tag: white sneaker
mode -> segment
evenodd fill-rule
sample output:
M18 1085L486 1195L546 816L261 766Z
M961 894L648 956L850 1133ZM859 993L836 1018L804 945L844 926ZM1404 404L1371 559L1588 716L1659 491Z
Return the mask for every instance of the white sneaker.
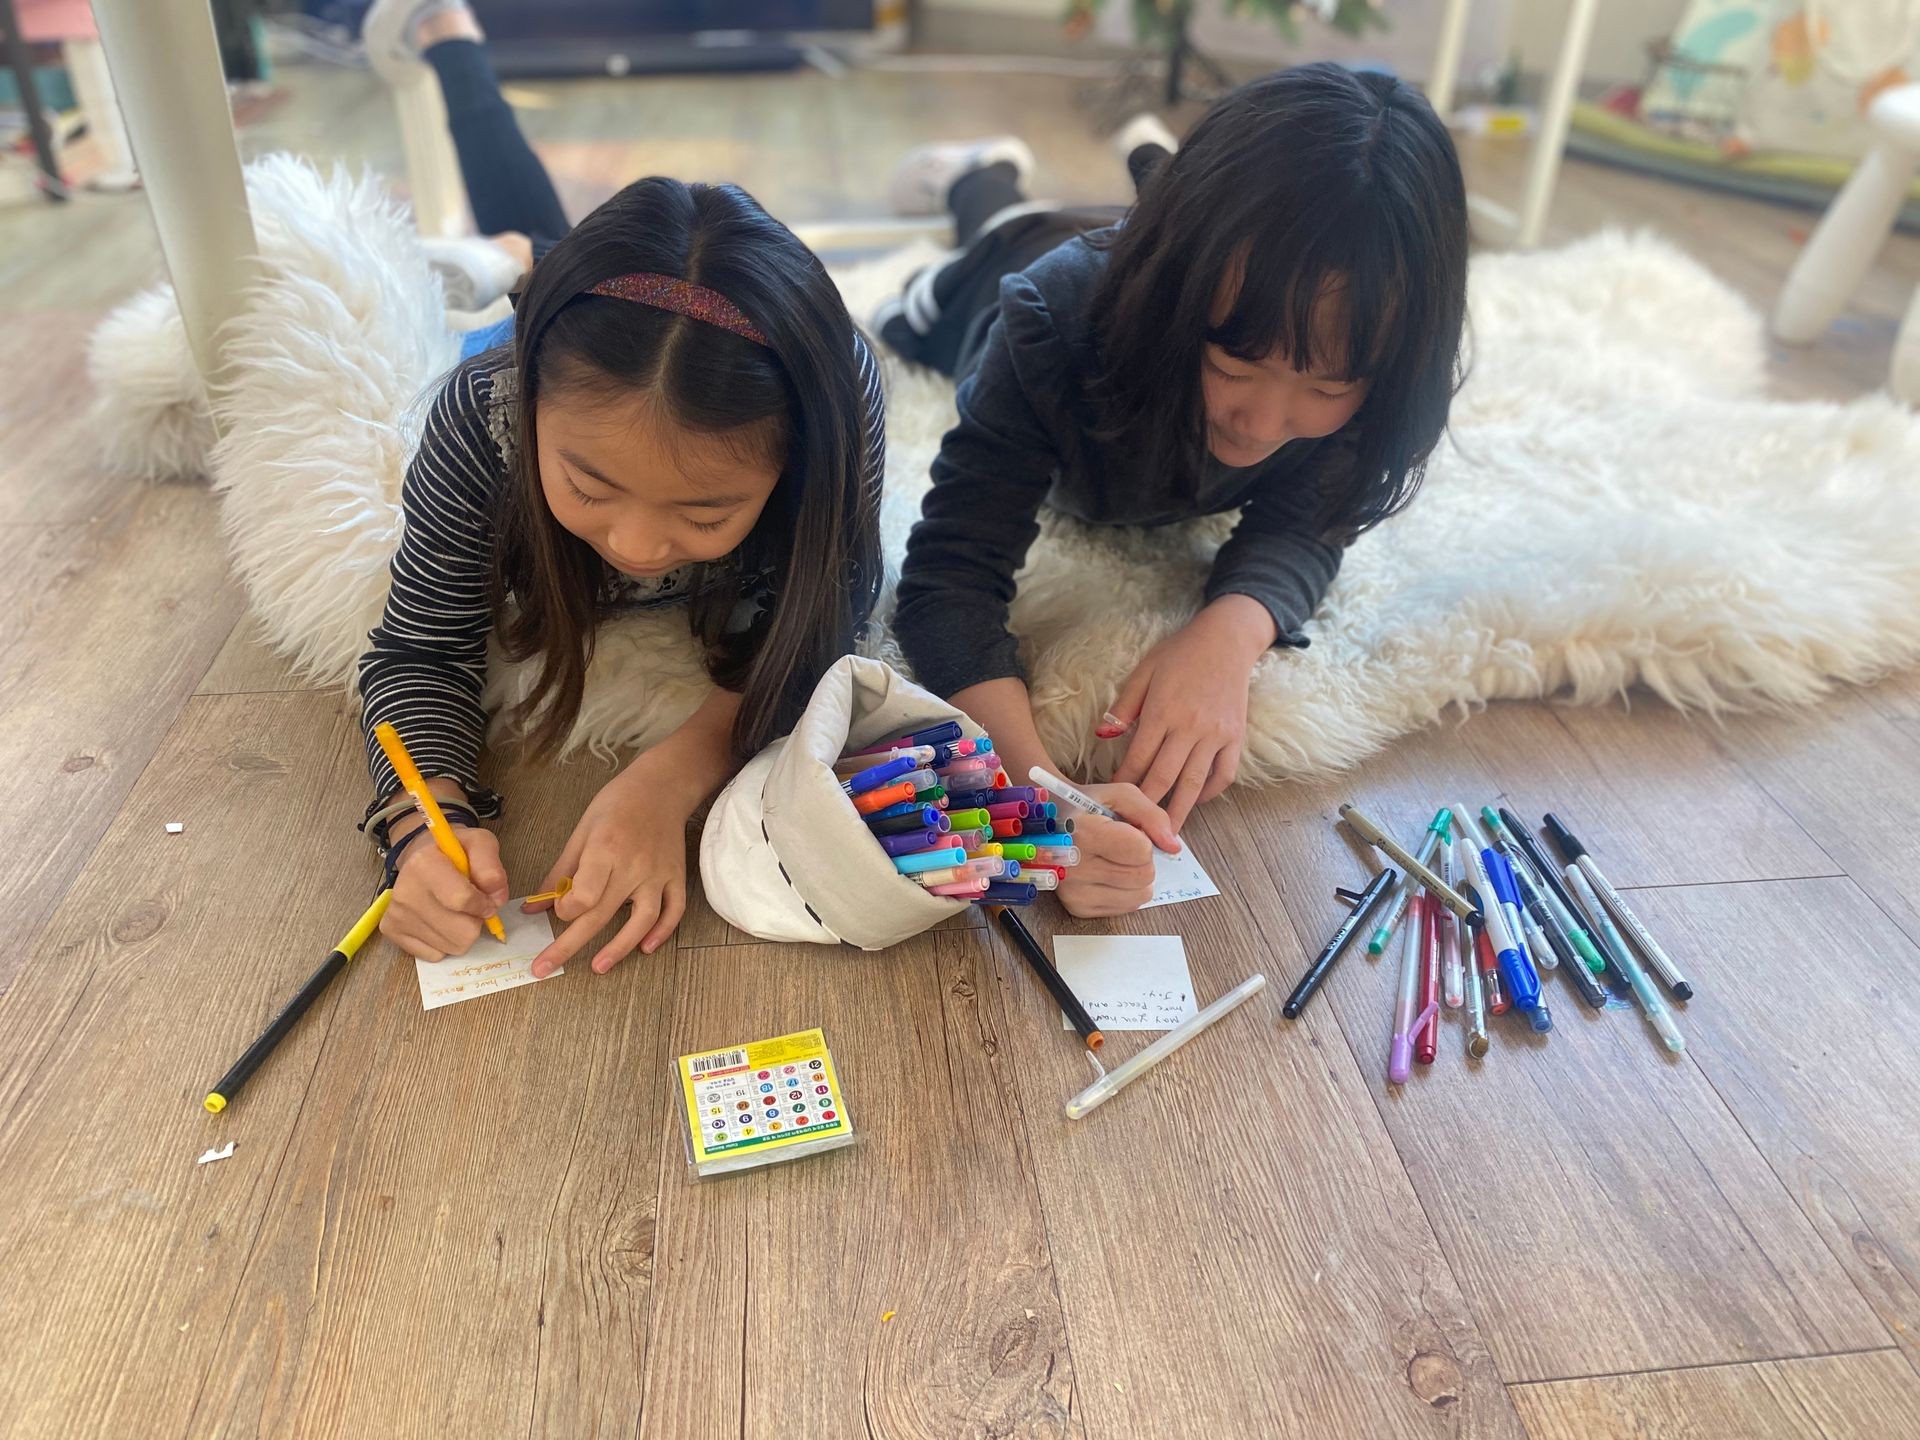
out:
M1023 187L1036 169L1035 157L1025 142L1011 135L968 141L931 144L913 149L903 158L889 182L888 193L893 212L902 215L936 215L945 210L952 185L970 172L1001 162L1013 164Z
M420 243L431 268L442 280L446 308L465 311L479 310L510 291L522 276L519 262L500 246L483 237L423 237Z
M1171 153L1179 148L1179 141L1158 115L1151 112L1142 112L1131 119L1113 136L1112 145L1124 165L1136 150L1147 145L1157 146Z
M419 23L435 13L451 9L464 10L469 8L465 0L374 0L362 21L362 40L370 67L391 85L406 83L418 73L422 65L420 49L415 38Z

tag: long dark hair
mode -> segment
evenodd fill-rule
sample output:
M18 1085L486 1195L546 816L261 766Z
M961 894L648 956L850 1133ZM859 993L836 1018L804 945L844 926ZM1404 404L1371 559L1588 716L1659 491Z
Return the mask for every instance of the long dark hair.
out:
M690 622L714 682L743 696L731 741L741 759L793 726L820 674L848 649L872 608L880 577L877 496L868 485L869 420L851 320L837 290L812 252L741 189L654 178L634 182L604 203L538 261L516 308L515 358L520 382L513 466L501 513L492 594L497 637L509 659L539 661L535 683L516 714L536 751L552 750L568 733L579 711L607 572L596 552L557 523L544 499L538 469L536 409L542 394L646 395L683 429L727 435L760 458L784 460L780 477L755 527L727 561L718 583L703 584L690 599ZM678 277L719 292L742 311L767 340L763 346L702 320L631 301L584 293L600 282L635 272ZM775 600L742 635L727 632L742 595L741 578L763 577Z
M1180 146L1149 178L1125 223L1105 240L1111 255L1094 300L1103 370L1097 392L1103 435L1136 448L1158 469L1197 485L1207 454L1202 382L1204 347L1209 341L1244 361L1281 355L1298 370L1336 363L1371 386L1356 422L1357 454L1351 485L1322 497L1320 524L1350 536L1390 515L1410 499L1444 427L1457 382L1465 303L1468 224L1463 180L1452 141L1424 97L1394 78L1317 62L1248 83L1217 102ZM1315 300L1335 286L1343 292L1346 326L1338 354L1315 355ZM1238 283L1230 313L1216 325L1210 317L1223 288Z

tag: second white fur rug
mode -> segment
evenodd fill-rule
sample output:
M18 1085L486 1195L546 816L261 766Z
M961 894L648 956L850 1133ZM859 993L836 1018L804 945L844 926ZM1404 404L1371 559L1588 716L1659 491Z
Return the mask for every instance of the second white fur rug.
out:
M1836 407L1766 399L1762 329L1747 305L1693 261L1651 236L1603 235L1550 254L1480 256L1471 274L1472 371L1418 501L1354 547L1303 652L1272 652L1255 671L1243 779L1254 782L1351 765L1398 735L1489 699L1550 695L1595 704L1641 684L1677 705L1707 709L1813 701L1835 681L1858 682L1920 658L1920 419L1885 398ZM249 186L271 276L236 335L237 381L219 403L226 434L210 460L237 566L268 635L312 677L344 683L381 604L420 401L455 354L438 323L439 293L402 214L370 183L321 177L301 162L278 158L252 166ZM1159 531L1099 531L1052 517L1029 559L1013 612L1049 747L1064 766L1100 775L1119 750L1090 731L1140 653L1191 615L1227 518ZM103 325L94 357L106 441L124 466L154 474L188 466L197 439L177 322L148 297ZM706 685L678 619L622 620L602 640L576 742L604 749L654 740L697 703ZM950 385L897 365L891 380L885 546L896 565L940 436L954 418ZM900 255L841 277L857 317L894 288L925 255ZM512 690L516 676L496 675L496 699ZM884 631L872 648L900 663Z

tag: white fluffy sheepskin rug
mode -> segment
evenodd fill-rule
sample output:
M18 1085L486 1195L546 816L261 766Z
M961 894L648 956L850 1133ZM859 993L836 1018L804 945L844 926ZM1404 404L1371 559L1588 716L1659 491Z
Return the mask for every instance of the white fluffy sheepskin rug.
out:
M1494 698L1549 696L1596 704L1638 684L1678 706L1705 710L1811 702L1836 682L1861 682L1920 658L1920 418L1882 397L1839 406L1766 399L1762 329L1749 307L1700 266L1652 236L1607 234L1554 253L1481 256L1471 273L1472 371L1417 503L1354 546L1302 652L1272 652L1255 671L1243 779L1254 783L1350 765L1402 733ZM270 273L233 336L234 382L216 401L225 436L211 451L177 320L164 292L140 296L102 324L93 352L103 439L112 462L134 474L211 473L238 570L269 636L311 678L345 684L381 604L401 518L397 497L424 401L457 353L407 215L372 181L322 176L302 161L277 156L249 168L249 190ZM1097 530L1053 517L1044 524L1013 606L1047 744L1065 766L1100 775L1117 762L1118 745L1092 741L1092 726L1139 655L1192 614L1227 517L1157 531ZM657 739L698 703L706 684L678 619L622 619L601 637L575 742L603 751ZM941 435L953 418L951 385L895 364L891 378L885 547L896 565ZM863 266L840 278L858 318L927 258L925 251ZM882 625L868 648L900 664ZM520 677L499 671L495 699L512 694Z

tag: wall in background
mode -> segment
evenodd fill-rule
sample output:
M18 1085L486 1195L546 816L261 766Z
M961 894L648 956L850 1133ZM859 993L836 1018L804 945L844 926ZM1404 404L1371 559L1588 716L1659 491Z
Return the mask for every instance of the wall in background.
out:
M1669 36L1680 22L1690 0L1603 0L1587 59L1585 78L1590 82L1639 82L1646 78L1648 71L1646 48L1648 42ZM1553 64L1567 20L1569 0L1512 0L1509 32L1512 49L1519 55L1522 70L1535 75L1546 72Z
M1309 21L1301 48L1290 50L1268 24L1225 18L1206 0L1202 8L1214 10L1195 29L1200 44L1217 54L1264 61L1306 56L1381 61L1413 80L1425 80L1444 0L1384 0L1392 28L1355 41ZM1566 23L1569 0L1473 0L1463 55L1463 74L1470 76L1517 54L1524 71L1537 75L1551 68ZM1040 46L1051 53L1074 53L1059 36L1065 0L919 0L928 38L991 49L997 28L1008 50ZM1645 43L1671 33L1689 0L1603 0L1586 71L1588 81L1608 83L1645 78ZM1129 0L1110 0L1100 23L1100 39L1124 47L1132 41Z

